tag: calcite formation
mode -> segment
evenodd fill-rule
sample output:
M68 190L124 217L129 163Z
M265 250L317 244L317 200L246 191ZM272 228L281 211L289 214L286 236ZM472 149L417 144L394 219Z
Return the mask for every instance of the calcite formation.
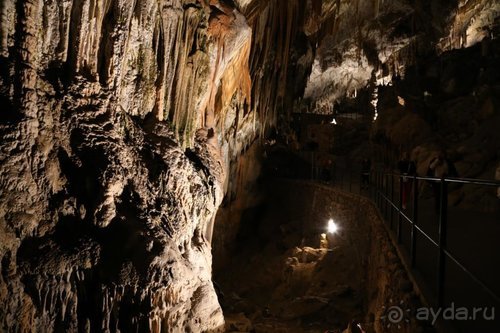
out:
M223 330L224 321L211 279L211 244L215 215L225 193L246 182L240 177L258 177L255 172L244 172L238 161L247 150L251 159L262 151L250 148L257 138L289 130L289 120L308 83L305 97L320 103L351 94L374 79L383 80L411 62L414 48L424 37L436 42L440 51L470 45L487 36L498 15L498 3L491 0L470 0L451 5L441 1L330 0L234 0L4 0L0 2L0 265L0 331L99 331L206 332ZM434 15L432 34L423 37L407 30L426 22L428 12Z
M247 66L251 34L245 18L235 10L217 1L50 1L1 1L0 97L3 107L0 128L1 146L0 161L0 252L1 264L0 291L0 330L32 332L67 331L103 331L200 332L221 330L225 322L211 280L211 236L214 216L224 194L225 168L216 137L215 104L228 105L234 94L249 95L249 78L230 83L227 74L232 67ZM220 88L225 94L217 96Z
M279 114L288 114L296 92L301 93L313 55L312 48L302 29L314 6L301 1L238 1L233 4L216 0L167 0L115 1L97 0L25 1L5 0L0 4L0 98L3 108L0 126L1 148L0 163L0 254L1 262L0 293L0 320L3 331L115 331L196 332L220 330L223 326L223 316L212 285L210 244L215 213L228 187L237 157L270 128L278 124Z
M331 113L331 108L325 107L343 99L356 97L358 91L367 87L374 81L377 86L389 85L395 77L404 77L407 68L415 64L419 57L472 46L482 41L494 38L500 15L500 4L496 1L486 0L442 1L416 1L398 0L392 1L374 0L340 1L327 1L318 7L318 18L308 25L310 32L318 34L318 46L315 59L304 96L311 103L310 111L317 113Z
M315 6L303 1L238 1L234 4L216 0L165 0L117 1L97 0L24 1L6 0L0 4L0 99L2 103L0 172L0 254L1 262L0 293L0 320L3 331L22 331L215 331L223 327L223 316L212 285L210 244L215 213L229 184L238 155L278 122L279 114L288 114L296 92L301 93L313 56L312 47L301 29Z

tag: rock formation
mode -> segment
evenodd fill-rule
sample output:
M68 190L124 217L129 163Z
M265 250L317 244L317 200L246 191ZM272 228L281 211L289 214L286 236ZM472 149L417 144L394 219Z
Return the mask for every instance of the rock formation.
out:
M411 64L411 57L403 56L419 37L405 31L432 12L435 32L429 37L441 51L472 45L485 37L498 16L498 3L492 0L471 0L445 6L446 1L318 0L234 0L3 0L0 4L0 141L0 326L3 331L98 331L207 332L222 330L225 322L211 280L211 244L215 215L225 194L239 185L246 173L239 173L238 160L257 138L264 138L270 131L287 131L292 110L301 103L307 83L306 97L317 103L348 94L388 75L382 67L399 68Z
M324 37L320 39L311 75L308 81L304 97L312 100L315 112L325 113L332 109L321 107L342 100L345 96L354 97L357 92L371 83L378 85L386 85L392 82L393 77L404 77L408 67L415 64L417 59L436 52L440 53L451 50L473 46L485 39L491 39L498 26L497 20L500 15L500 5L495 1L408 1L404 0L388 1L379 0L375 1L359 0L353 4L338 0L333 11L323 4L323 17L327 17L321 31Z
M214 135L214 106L218 89L224 85L227 96L218 97L218 103L225 103L239 87L247 92L246 86L237 84L227 87L224 73L248 59L250 31L243 16L217 1L136 1L3 1L2 5L1 98L4 108L1 126L1 242L0 316L2 331L112 331L195 332L220 330L224 322L211 280L210 238L215 213L223 197L224 167Z

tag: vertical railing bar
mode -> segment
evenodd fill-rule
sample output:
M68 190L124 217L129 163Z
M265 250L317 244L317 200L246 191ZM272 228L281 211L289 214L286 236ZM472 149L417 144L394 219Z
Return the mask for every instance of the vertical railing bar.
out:
M402 176L400 174L399 179L399 204L398 208L397 235L397 240L398 244L401 244L402 240L402 215L401 217L402 211L402 205L403 187L404 185L402 180Z
M384 209L384 215L387 220L388 213L389 203L387 199L388 195L388 174L386 173L384 173L384 192L383 190L384 198L384 204L385 202Z
M382 190L381 195L382 193L383 209L383 215L385 220L387 221L387 201L385 197L383 196L386 196L386 180L387 176L384 171L382 175Z
M390 215L389 217L391 229L393 229L393 221L394 209L393 205L394 199L394 177L391 173L390 176L391 182L390 197Z
M445 254L447 235L447 183L443 177L440 182L440 198L439 221L439 242L438 267L437 286L438 306L442 306L444 304L445 290L444 292L445 274Z
M413 209L411 237L411 251L410 249L411 257L411 266L413 269L416 265L416 229L418 221L418 180L414 174L413 179Z

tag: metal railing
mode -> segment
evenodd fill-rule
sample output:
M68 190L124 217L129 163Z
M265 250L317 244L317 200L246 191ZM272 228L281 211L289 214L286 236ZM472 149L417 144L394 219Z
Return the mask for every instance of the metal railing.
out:
M402 246L402 231L403 223L408 223L410 228L410 240L409 249L410 265L412 269L416 269L417 247L417 236L421 235L435 248L437 255L436 293L435 297L438 306L443 306L445 298L445 282L447 262L451 261L459 268L473 281L489 295L495 303L500 304L500 297L483 281L469 270L463 262L451 254L447 246L448 236L448 188L450 184L473 185L492 187L500 187L500 181L457 178L443 178L412 176L408 176L382 171L372 172L371 179L372 190L371 192L372 198L381 213L385 218L390 228L395 234L398 246ZM422 180L436 187L435 195L439 195L437 203L438 213L438 236L436 241L419 225L419 184ZM404 180L411 182L411 193L406 198L411 197L413 206L410 215L403 207ZM395 186L399 186L399 190L395 192ZM395 212L397 216L394 222Z
M448 191L450 186L454 187L471 185L492 188L500 187L500 181L459 178L441 178L418 176L411 176L407 179L412 183L410 195L406 195L411 209L403 209L403 176L394 172L382 171L374 171L370 174L369 191L361 176L361 165L347 159L341 163L335 163L330 169L326 178L322 177L322 168L314 163L314 157L307 156L311 162L310 170L304 178L325 183L343 190L371 197L393 233L395 244L402 253L408 253L407 267L414 273L421 276L417 282L420 289L426 289L425 297L428 302L443 307L446 298L455 298L457 290L452 288L447 284L455 271L463 272L462 278L471 279L459 285L476 290L484 290L484 295L497 306L500 305L499 289L494 277L482 275L482 279L476 270L469 267L478 266L482 269L490 265L496 266L495 262L487 261L483 263L473 262L474 266L467 264L462 249L456 253L452 247L448 247L449 219ZM430 232L427 216L425 199L420 202L420 184L431 184L435 190L434 199L438 203L435 207L437 211L433 218L438 220L432 226L432 232ZM457 212L455 207L450 222L456 233L458 227L454 224ZM424 252L417 264L417 248L420 256ZM477 253L470 251L474 261ZM421 258L430 253L431 258ZM494 242L499 235L492 235ZM403 229L406 237L403 243ZM483 277L489 279L489 283L484 281ZM383 167L383 164L378 163L378 167ZM453 236L450 241L456 240ZM436 259L432 253L436 253Z

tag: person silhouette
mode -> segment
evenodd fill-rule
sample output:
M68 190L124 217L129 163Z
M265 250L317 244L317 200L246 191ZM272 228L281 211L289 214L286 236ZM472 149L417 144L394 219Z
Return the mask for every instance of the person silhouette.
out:
M453 163L448 159L445 151L441 150L430 162L427 172L427 176L442 179L448 177L458 177L458 173ZM435 202L435 212L439 213L440 208L441 188L441 181L434 180L436 181L431 181L431 185L433 190Z
M413 184L413 178L416 174L416 166L415 162L409 159L409 155L407 152L403 152L401 160L398 163L398 167L401 177L400 179L401 183L401 187L402 195L401 193L402 203L402 208L406 209L407 205L407 201L411 196L411 192Z

